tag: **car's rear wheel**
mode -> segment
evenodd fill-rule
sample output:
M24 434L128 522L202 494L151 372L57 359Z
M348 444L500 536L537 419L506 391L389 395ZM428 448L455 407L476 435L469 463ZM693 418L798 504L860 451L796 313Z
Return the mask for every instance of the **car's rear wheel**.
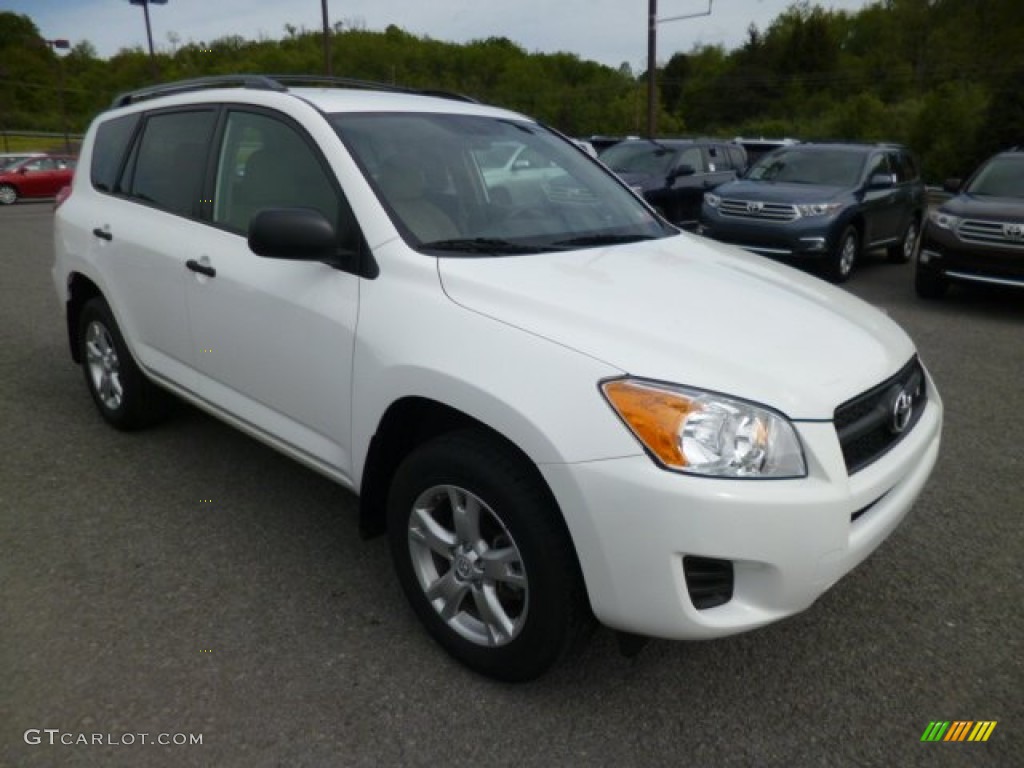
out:
M0 187L0 204L6 205L10 205L16 202L18 198L18 192L14 186L7 184L2 184Z
M889 247L887 253L889 261L893 263L906 263L911 261L915 254L919 239L920 225L915 217L909 224L901 241L897 244Z
M170 395L150 382L138 367L126 345L109 307L102 298L96 297L86 303L79 318L77 342L87 387L102 417L115 428L126 430L136 429L152 424L166 414L170 401Z
M537 677L562 657L589 622L589 610L571 541L550 493L528 461L499 440L477 430L445 434L416 448L400 465L394 477L388 500L389 538L398 578L415 612L437 642L451 655L479 673L504 681L523 681Z
M842 283L849 279L859 258L860 242L858 230L852 225L845 229L827 263L825 273L827 278L834 283Z

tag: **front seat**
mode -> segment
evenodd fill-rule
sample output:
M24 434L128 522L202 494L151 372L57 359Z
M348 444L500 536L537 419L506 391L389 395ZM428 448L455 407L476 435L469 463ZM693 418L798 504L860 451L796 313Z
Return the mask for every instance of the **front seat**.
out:
M456 238L460 237L460 232L450 217L437 206L425 197L426 183L424 171L413 158L404 156L392 156L382 165L376 180L385 201L399 219L401 224L422 243Z

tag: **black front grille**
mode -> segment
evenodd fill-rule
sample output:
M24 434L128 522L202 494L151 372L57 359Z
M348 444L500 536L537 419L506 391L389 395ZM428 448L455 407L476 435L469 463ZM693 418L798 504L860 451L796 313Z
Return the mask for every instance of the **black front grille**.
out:
M848 473L852 474L867 466L882 456L912 430L923 412L927 399L927 391L923 369L916 356L896 375L838 407L833 417Z
M684 556L683 563L688 593L693 604L699 611L724 604L732 599L734 584L734 572L732 562L727 560L690 556Z

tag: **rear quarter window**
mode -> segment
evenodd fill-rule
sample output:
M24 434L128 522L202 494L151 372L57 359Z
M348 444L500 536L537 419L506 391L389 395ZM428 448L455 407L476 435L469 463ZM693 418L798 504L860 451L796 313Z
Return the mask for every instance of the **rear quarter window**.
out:
M92 185L97 190L108 193L113 192L123 161L125 154L140 118L140 114L132 114L106 121L99 126L94 144L90 173Z

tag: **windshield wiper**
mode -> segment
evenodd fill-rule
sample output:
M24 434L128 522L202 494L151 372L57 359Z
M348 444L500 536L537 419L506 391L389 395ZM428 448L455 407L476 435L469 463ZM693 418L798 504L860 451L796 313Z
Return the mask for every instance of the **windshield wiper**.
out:
M554 242L553 245L558 246L592 246L609 245L629 243L657 239L657 237L651 235L637 234L606 234L604 235L594 235L582 236Z
M550 250L548 246L528 245L516 243L502 239L478 237L479 238L469 238L447 239L423 243L419 246L424 249L472 253L501 254L527 254L538 253Z

